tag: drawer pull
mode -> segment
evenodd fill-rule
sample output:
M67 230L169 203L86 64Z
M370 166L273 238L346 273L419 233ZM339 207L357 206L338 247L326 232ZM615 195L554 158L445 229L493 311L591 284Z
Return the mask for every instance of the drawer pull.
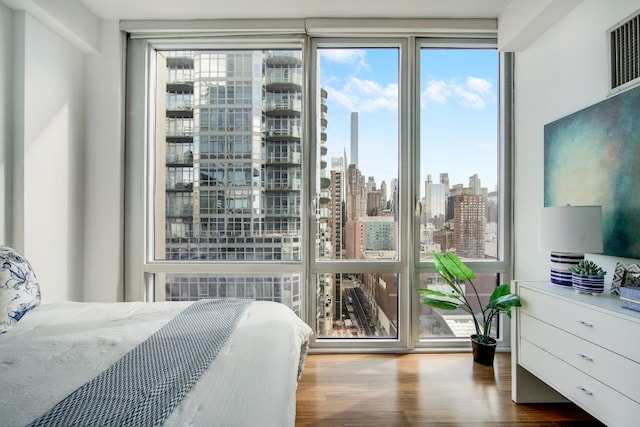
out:
M580 353L576 354L582 359L586 361L593 362L594 359L584 354Z
M581 320L580 320L577 322L586 327L591 327L595 326L591 323Z
M576 388L580 391L586 395L593 396L593 393L587 389L581 386L577 386Z

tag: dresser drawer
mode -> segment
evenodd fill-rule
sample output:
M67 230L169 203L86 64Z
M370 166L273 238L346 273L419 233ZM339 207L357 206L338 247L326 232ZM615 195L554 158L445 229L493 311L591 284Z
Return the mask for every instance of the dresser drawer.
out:
M568 364L573 366L592 377L604 383L635 401L640 403L640 386L638 382L640 375L640 364L550 325L524 313L520 313L520 337L532 343Z
M521 312L541 320L586 340L597 344L634 361L640 362L640 346L634 337L640 336L640 323L628 321L617 315L608 313L586 304L581 304L559 296L542 292L525 287L521 287L519 292L522 302ZM591 296L596 300L601 297Z
M544 381L566 397L599 419L610 427L629 427L637 425L637 417L640 412L640 404L637 403L554 356L523 338L520 340L519 361L522 366Z

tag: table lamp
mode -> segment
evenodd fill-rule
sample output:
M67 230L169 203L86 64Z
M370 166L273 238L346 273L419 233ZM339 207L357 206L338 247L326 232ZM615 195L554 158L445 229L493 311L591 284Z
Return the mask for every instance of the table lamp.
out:
M540 247L550 250L550 260L551 264L550 273L551 283L555 285L571 287L572 281L570 268L584 259L584 253L598 253L603 251L602 226L602 206L574 206L569 205L558 207L544 207L540 214Z

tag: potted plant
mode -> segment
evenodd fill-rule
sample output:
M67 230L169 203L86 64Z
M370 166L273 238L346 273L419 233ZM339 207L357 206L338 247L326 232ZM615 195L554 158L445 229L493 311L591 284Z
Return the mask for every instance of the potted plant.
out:
M417 289L421 296L420 303L436 308L446 310L452 310L461 309L470 314L473 321L476 333L471 336L474 361L483 365L492 366L495 353L496 340L490 336L493 322L498 314L502 312L511 315L511 307L522 306L519 297L512 293L508 284L504 284L497 286L491 295L487 304L483 306L476 287L472 280L476 277L473 271L463 263L455 253L450 252L443 254L433 251L433 255L436 271L452 289L451 294L429 289ZM475 313L470 302L469 298L475 298L482 311L479 313ZM467 283L473 292L463 288Z
M588 260L582 260L576 265L569 268L572 275L572 286L576 292L597 295L601 294L604 289L604 277L607 273L602 268L592 261Z

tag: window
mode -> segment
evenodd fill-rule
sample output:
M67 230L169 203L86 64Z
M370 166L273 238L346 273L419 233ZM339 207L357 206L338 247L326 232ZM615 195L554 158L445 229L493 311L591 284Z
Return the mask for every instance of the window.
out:
M317 339L398 339L399 294L407 291L401 289L400 280L406 278L400 258L399 231L401 214L398 203L400 129L399 124L400 106L399 91L401 51L406 51L406 44L401 41L374 43L364 41L332 40L324 42L319 41L315 51L318 63L316 80L321 94L316 101L318 131L315 168L315 214L316 249L312 271L316 278L316 321ZM356 268L348 262L359 263Z
M483 304L487 302L492 290L506 274L500 255L503 230L502 204L499 159L498 121L499 101L499 54L494 48L444 49L424 42L420 47L420 198L421 202L420 225L414 232L420 243L419 264L428 264L432 251L453 251L467 263L482 271L474 282L478 287ZM471 316L464 313L439 310L420 306L419 335L421 339L466 338L473 327ZM447 286L437 274L423 273L419 275L420 287L427 287L446 291Z
M128 48L129 90L142 86L155 88L147 99L141 90L128 97L143 126L134 119L128 128L127 182L128 264L127 297L174 301L221 297L255 298L283 302L315 328L317 348L403 349L423 347L468 344L469 319L459 313L444 313L419 305L415 287L443 287L433 268L430 251L455 251L478 273L478 284L485 299L496 285L509 279L508 214L508 143L500 142L501 129L501 87L511 74L500 70L501 58L490 35L456 39L410 34L387 37L388 30L338 37L326 28L308 37L242 38L218 36L204 44L189 37L156 40L133 37Z

